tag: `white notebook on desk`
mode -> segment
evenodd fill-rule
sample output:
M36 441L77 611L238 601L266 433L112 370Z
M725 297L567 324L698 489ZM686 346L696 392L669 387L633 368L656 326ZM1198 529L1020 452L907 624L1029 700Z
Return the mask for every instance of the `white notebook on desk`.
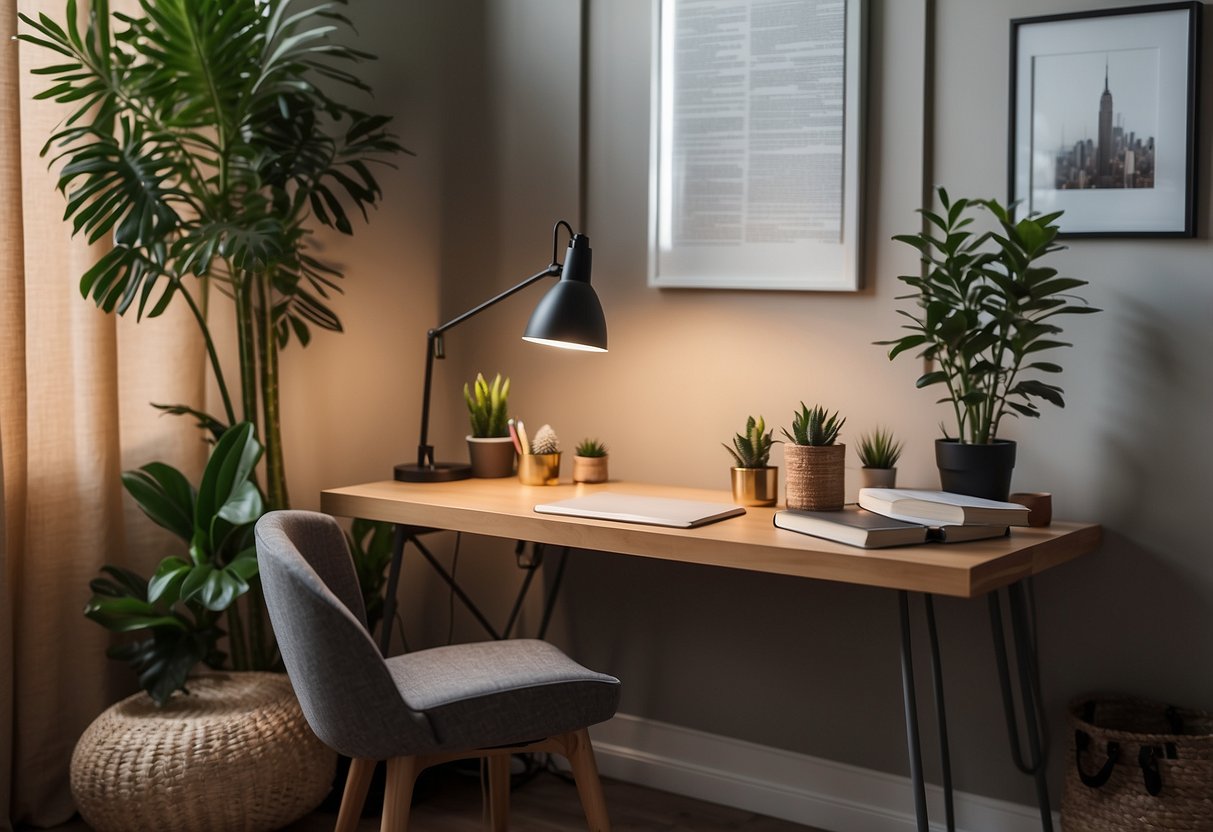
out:
M585 496L535 505L534 510L539 513L579 517L682 528L690 528L744 514L746 509L735 505L692 500L675 499L609 492L602 492Z

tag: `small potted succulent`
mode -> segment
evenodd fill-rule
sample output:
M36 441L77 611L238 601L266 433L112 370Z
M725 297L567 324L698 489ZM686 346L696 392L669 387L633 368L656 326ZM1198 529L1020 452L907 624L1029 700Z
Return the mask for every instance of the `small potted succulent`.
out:
M464 394L469 412L472 433L466 437L468 444L473 476L484 478L497 478L511 476L514 472L515 449L507 428L507 409L511 381L498 373L490 385L482 374L478 374L472 386L464 385Z
M874 487L893 488L896 483L896 466L902 451L902 443L896 440L891 431L878 427L869 433L863 434L858 441L857 452L861 466L861 477L862 487Z
M827 511L843 509L845 493L845 445L835 443L846 420L839 418L837 412L831 414L819 405L810 409L802 402L800 411L795 413L791 433L785 428L783 432L788 441L785 451L785 461L787 469L787 508L792 509Z
M736 464L731 470L732 493L734 502L747 506L773 506L777 501L777 468L768 464L771 447L773 443L772 431L766 431L764 418L750 416L747 420L744 434L739 433L734 436L732 446L722 443L732 456Z
M946 190L937 189L941 212L920 211L930 224L922 233L894 237L920 251L923 272L897 278L911 287L915 309L898 311L910 321L903 327L910 333L878 344L890 345L889 358L917 349L917 357L933 364L915 383L920 389L942 383L947 391L940 401L952 404L955 434L936 441L936 454L943 490L1006 501L1015 461L1016 443L997 438L1003 416L1039 418L1041 401L1064 407L1062 387L1045 380L1061 372L1062 367L1044 358L1051 351L1072 345L1060 340L1059 316L1099 312L1071 292L1088 281L1058 275L1057 269L1040 264L1042 258L1063 248L1057 242L1059 212L1015 220L1011 209L992 199L949 199ZM977 214L984 212L994 220L993 229L980 233L971 228Z
M525 432L520 437L523 447L523 454L519 459L518 476L521 483L529 485L554 485L558 483L561 458L558 436L550 425L544 424L537 431L528 444L524 438Z
M573 477L573 482L592 483L600 483L608 480L608 449L600 440L585 437L577 446L574 458Z

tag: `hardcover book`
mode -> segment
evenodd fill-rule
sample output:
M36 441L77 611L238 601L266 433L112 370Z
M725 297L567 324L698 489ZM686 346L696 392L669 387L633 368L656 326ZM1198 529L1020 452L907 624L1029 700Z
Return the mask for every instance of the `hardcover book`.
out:
M872 513L852 504L846 506L840 511L781 510L775 513L773 522L776 527L862 548L877 548L922 543L927 540L928 530L924 525L900 521Z
M889 518L866 510L852 503L840 511L783 510L775 513L773 523L779 528L862 548L881 548L930 542L954 543L1007 536L1009 529L1004 525L931 526Z
M932 526L959 525L1027 526L1028 509L1022 505L939 491L904 489L864 488L859 491L859 505L867 510L895 519Z

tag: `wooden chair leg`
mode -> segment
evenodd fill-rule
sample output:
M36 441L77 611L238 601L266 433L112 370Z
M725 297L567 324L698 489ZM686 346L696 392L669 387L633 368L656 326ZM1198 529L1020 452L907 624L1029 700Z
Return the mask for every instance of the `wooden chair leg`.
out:
M507 754L488 755L487 762L489 785L489 829L493 832L508 832L509 820L510 786L510 771L511 755Z
M376 761L356 758L351 760L336 825L335 832L356 832L370 782L376 765Z
M384 806L381 822L381 832L407 832L414 785L419 770L417 757L406 756L388 759Z
M560 738L566 750L566 756L570 763L578 792L589 826L590 832L610 832L610 825L601 783L587 729L581 730L564 735Z

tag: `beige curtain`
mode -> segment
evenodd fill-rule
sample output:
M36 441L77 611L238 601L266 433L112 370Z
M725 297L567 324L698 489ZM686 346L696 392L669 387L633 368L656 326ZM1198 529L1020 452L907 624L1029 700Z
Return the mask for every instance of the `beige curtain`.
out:
M193 322L178 309L159 319L140 322L104 314L79 295L78 278L98 253L72 237L62 218L64 203L38 151L63 114L55 106L32 100L46 80L29 75L29 68L53 62L46 51L12 41L17 11L63 13L31 0L0 0L0 407L0 735L0 823L45 826L64 822L74 811L68 786L68 767L75 740L99 711L135 688L131 671L104 657L110 634L81 615L90 580L104 563L115 563L147 572L165 553L178 552L169 538L138 513L120 487L119 472L160 458L196 477L206 450L192 424L175 417L157 417L148 401L202 403L204 358Z

